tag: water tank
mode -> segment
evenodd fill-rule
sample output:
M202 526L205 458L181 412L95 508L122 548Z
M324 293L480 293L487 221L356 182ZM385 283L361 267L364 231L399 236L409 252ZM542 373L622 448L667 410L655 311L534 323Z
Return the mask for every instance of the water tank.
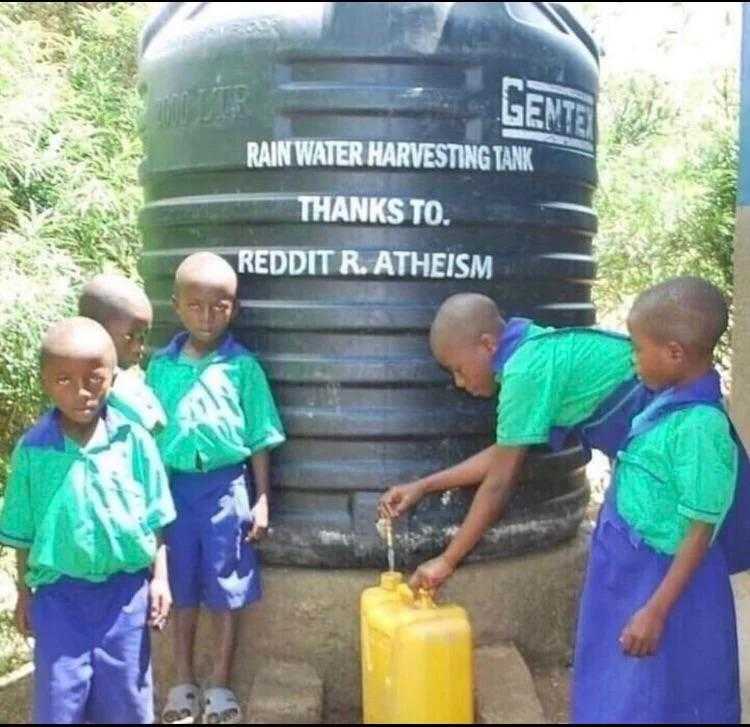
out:
M290 440L273 456L273 534L265 546L265 562L330 567L383 565L383 550L374 530L375 504L383 489L457 462L493 442L495 402L476 400L457 390L429 353L427 333L436 308L451 293L474 290L492 296L507 316L528 316L543 324L563 326L593 324L591 243L597 224L591 205L595 183L597 55L590 38L564 7L550 3L396 2L213 3L166 3L143 30L138 81L144 103L142 183L145 201L140 220L144 241L142 271L156 310L155 343L164 343L178 326L170 301L174 269L190 252L211 248L239 271L241 307L235 333L257 355L269 377ZM574 535L588 500L580 448L553 455L540 448L529 463L506 517L488 535L472 557L495 557L548 547ZM471 490L427 498L401 527L398 553L406 566L440 550L465 514Z

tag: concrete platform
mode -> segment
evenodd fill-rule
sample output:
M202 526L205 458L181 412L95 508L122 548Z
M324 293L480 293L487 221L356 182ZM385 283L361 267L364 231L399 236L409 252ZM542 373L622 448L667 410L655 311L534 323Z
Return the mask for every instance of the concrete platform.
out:
M236 660L234 688L241 704L247 703L255 676L271 660L308 663L324 681L326 710L348 713L361 708L359 596L364 589L378 583L380 573L373 571L268 567L264 569L264 600L243 614ZM513 641L528 662L537 666L566 664L570 656L577 600L585 564L586 538L582 536L546 552L463 566L438 597L444 602L455 601L467 609L474 629L475 642L478 647ZM155 638L155 662L157 681L162 694L173 681L169 628L166 633ZM199 627L197 668L199 680L209 673L212 659L211 634L203 618Z
M320 724L323 718L323 707L324 685L317 673L307 663L271 661L263 667L254 680L249 699L244 711L244 720L250 724Z
M360 715L361 703L360 670L359 596L364 589L378 583L379 573L374 571L266 567L264 571L264 601L242 614L233 687L242 706L248 704L255 678L273 661L307 663L321 679L325 687L325 715ZM585 565L587 538L583 535L546 552L463 566L439 596L441 602L455 601L466 608L471 618L477 648L512 641L527 662L535 668L564 665L569 662L578 594ZM0 722L18 723L28 711L28 676L0 690ZM154 638L154 660L157 689L157 709L173 680L170 629ZM208 623L203 618L199 628L196 666L200 680L210 672L213 651Z
M479 648L474 653L475 672L476 722L482 724L547 724L548 720L542 709L532 676L522 656L512 643Z
M541 665L525 657L532 670L536 691L548 720L553 723L565 723L570 672L562 663ZM733 577L733 586L736 599L740 655L740 671L743 705L743 723L750 724L750 573ZM0 679L0 724L21 724L26 722L29 710L32 669L28 666ZM324 715L328 722L351 724L361 718L358 708L350 704L352 692L359 696L359 669L350 652L340 671L352 672L347 679L348 688L354 690L347 695L345 689L331 681L326 682L326 688L338 694L338 706L326 703ZM249 644L242 644L242 657L237 662L238 682L251 685L256 669L249 676L246 655L251 648ZM527 633L527 627L534 624L531 617L516 623L514 629L486 627L485 636L495 630L516 630L520 634ZM558 644L557 640L538 634L526 642L531 645ZM308 618L289 624L289 633L304 630L312 621ZM461 586L457 581L450 590L457 600L466 601L454 593ZM330 658L344 647L340 645L326 655ZM166 658L167 647L162 640L160 647L164 653L160 660ZM260 657L253 660L259 671L263 668ZM466 574L470 582L482 574ZM351 613L351 607L338 611L339 618L345 611ZM162 663L159 667L164 675L168 667ZM318 640L307 637L307 643L314 643ZM497 675L498 685L502 684L502 675ZM497 606L495 613L502 614L502 609ZM257 614L251 618L259 619L263 615ZM366 581L370 577L366 574L361 577ZM481 621L487 616L478 613ZM501 584L494 584L494 588L500 588ZM561 622L558 612L558 629ZM553 618L557 608L552 608ZM337 673L332 667L330 673ZM521 629L521 623L527 626ZM557 651L557 657L563 652Z

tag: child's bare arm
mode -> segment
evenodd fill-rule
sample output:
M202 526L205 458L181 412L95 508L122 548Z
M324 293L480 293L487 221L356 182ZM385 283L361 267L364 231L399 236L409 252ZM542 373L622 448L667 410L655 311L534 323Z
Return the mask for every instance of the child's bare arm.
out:
M459 563L474 547L487 529L499 519L509 498L510 494L518 479L527 451L526 447L505 447L493 444L487 472L473 500L469 513L448 547L442 555L421 565L412 576L411 585L415 587L438 588L453 572Z
M409 483L392 487L381 497L379 504L379 512L382 517L398 517L406 512L419 502L423 496L429 493L442 491L450 489L478 485L487 475L490 465L495 457L497 445L491 446L456 465L432 474L419 480Z
M24 549L16 549L17 588L18 592L18 597L14 617L16 628L25 638L33 635L30 612L31 600L31 593L25 582L27 567L28 551Z
M157 534L158 545L153 568L153 572L149 590L150 596L150 602L149 625L156 630L162 630L166 624L172 603L171 591L169 585L167 565L167 551L166 546L163 542L161 534Z
M662 582L646 604L633 616L621 634L620 642L626 654L638 657L648 656L655 653L668 615L696 571L710 546L714 526L709 524L695 521L690 528Z
M268 450L263 450L251 456L251 460L256 490L256 500L253 510L254 520L252 529L248 537L249 541L258 541L266 534L269 524L270 465L270 458Z

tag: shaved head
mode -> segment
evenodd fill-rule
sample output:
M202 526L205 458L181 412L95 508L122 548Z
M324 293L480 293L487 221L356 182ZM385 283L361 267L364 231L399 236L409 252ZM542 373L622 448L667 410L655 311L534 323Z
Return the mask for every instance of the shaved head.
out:
M114 345L110 336L102 325L91 319L83 317L74 317L58 322L49 328L42 340L41 349L41 364L43 369L48 360L54 357L73 359L101 359L109 366L114 367L117 359Z
M494 301L486 296L473 293L456 294L447 299L438 310L430 330L430 347L437 361L452 374L456 386L474 396L488 397L494 395L497 387L492 366L493 357L505 324Z
M95 277L84 286L80 295L78 309L79 315L92 319L106 326L109 321L126 318L152 318L152 306L145 293L135 282L119 274L100 274Z
M183 261L177 269L175 277L175 294L179 294L180 290L187 285L198 285L206 287L220 289L235 297L237 293L238 281L236 272L222 257L210 252L199 252L191 255Z
M711 353L728 326L728 311L727 304L721 292L716 286L701 278L685 276L673 278L658 284L645 291L636 299L628 318L629 323L637 326L652 339L665 343L674 341L702 355Z
M447 346L474 344L485 334L496 336L504 326L504 322L494 301L485 295L473 293L464 293L451 296L439 307L430 331L430 344L433 351L438 351Z

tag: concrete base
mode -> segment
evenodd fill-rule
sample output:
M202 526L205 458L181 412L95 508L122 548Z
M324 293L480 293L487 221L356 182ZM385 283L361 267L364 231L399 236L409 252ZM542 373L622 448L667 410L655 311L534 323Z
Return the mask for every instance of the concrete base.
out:
M301 663L272 661L265 665L254 680L249 700L244 713L246 722L252 724L321 724L323 716L323 682L317 674L309 665Z
M233 686L241 704L250 706L255 677L266 673L272 661L306 663L322 680L325 691L324 716L358 715L361 708L359 606L360 592L378 582L377 571L264 568L264 600L242 614ZM585 565L588 537L582 533L573 540L542 553L467 565L460 568L438 597L441 602L453 601L467 608L473 625L476 648L512 641L532 668L562 666L570 660L577 601ZM0 684L0 723L23 722L29 713L29 668ZM154 637L154 663L157 688L157 711L169 686L174 684L170 627L165 633ZM211 669L213 649L208 619L200 619L196 663L199 679L204 679ZM503 688L503 674L497 674L498 688ZM254 699L266 693L255 691Z
M268 567L264 569L264 601L243 613L233 686L242 705L248 703L254 678L270 660L306 663L313 667L325 684L325 712L348 712L361 706L359 633L359 596L364 589L377 583L379 575L376 571L348 570L326 570ZM580 536L547 552L469 565L460 568L440 595L441 602L454 601L467 608L472 621L477 647L512 641L533 666L564 664L570 659L577 600L585 565L587 538ZM155 638L155 669L161 693L174 683L171 654L171 631ZM199 629L196 665L200 680L209 673L212 661L211 635L207 619L202 619Z
M548 723L536 692L533 679L523 658L512 644L504 644L477 649L474 655L476 688L476 722L482 724L531 724L540 725Z

